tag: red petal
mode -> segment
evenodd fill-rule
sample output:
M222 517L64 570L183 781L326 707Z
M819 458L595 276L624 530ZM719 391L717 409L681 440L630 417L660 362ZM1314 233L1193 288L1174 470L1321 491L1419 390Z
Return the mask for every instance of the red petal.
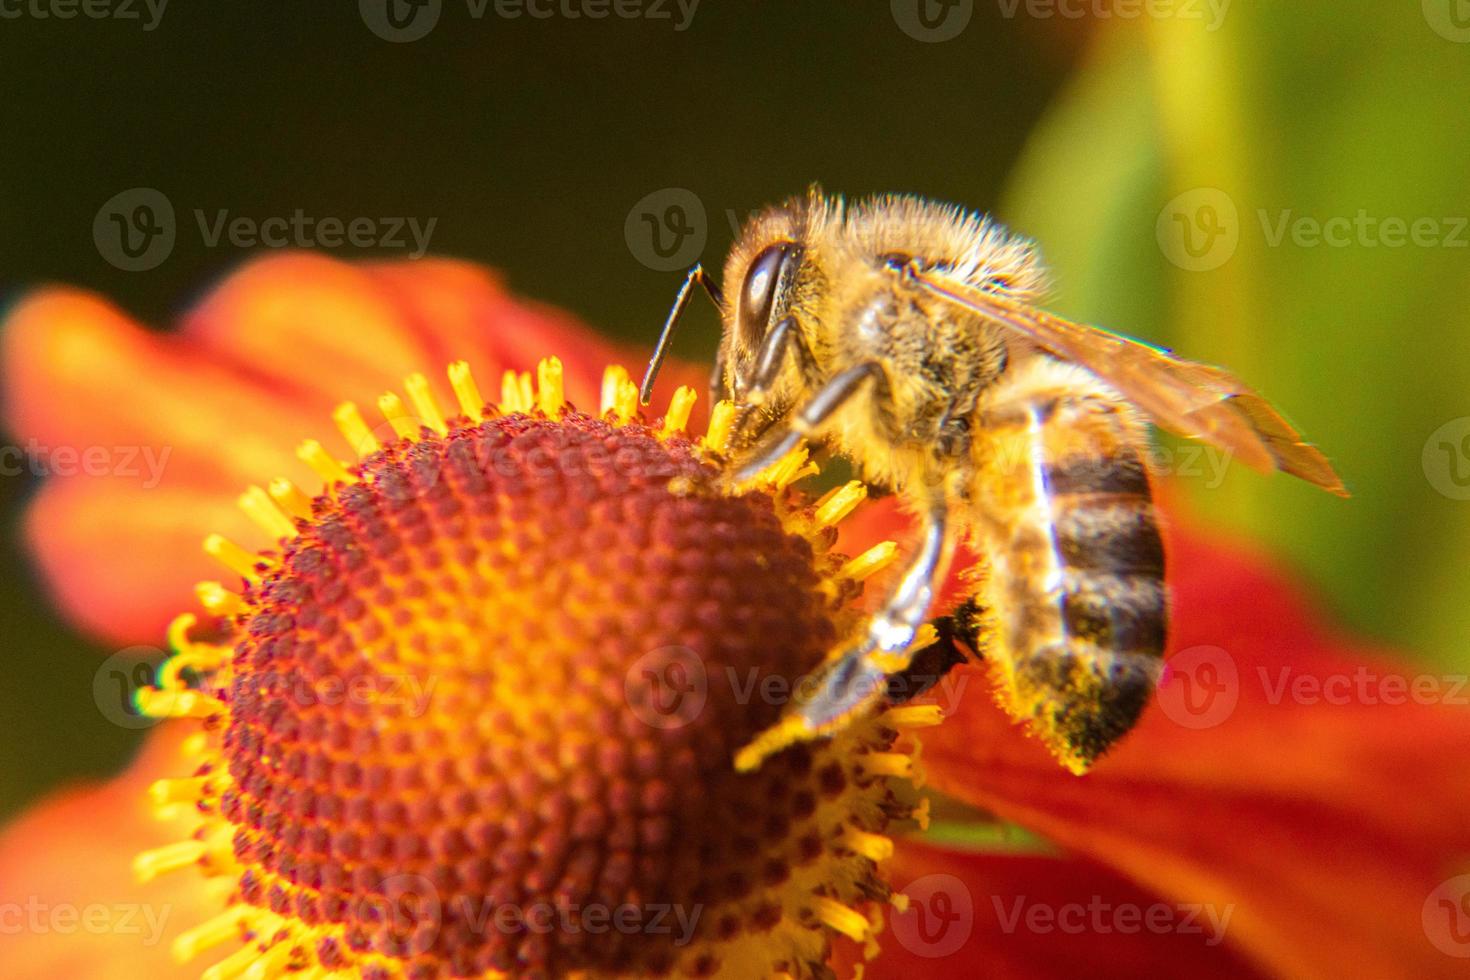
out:
M890 912L880 954L863 975L872 980L908 980L913 977L978 977L1038 980L1084 976L1171 976L1248 978L1259 974L1224 942L1231 930L1231 913L1223 908L1198 909L1159 899L1103 865L1084 858L984 854L955 850L913 839L900 841L887 871L895 889L909 897L907 912Z
M1154 892L1181 901L1236 905L1230 938L1275 971L1293 975L1459 975L1465 963L1444 954L1426 930L1425 902L1470 850L1470 781L1463 761L1470 756L1470 712L1444 704L1400 703L1396 678L1412 677L1412 668L1375 655L1325 630L1287 579L1253 554L1180 531L1169 538L1175 604L1172 671L1138 728L1086 778L1071 777L988 702L986 679L972 672L968 696L957 714L925 741L924 759L935 786L1049 837L1073 852L1110 864ZM1442 702L1453 694L1454 678L1434 678ZM1316 695L1281 685L1326 684Z
M168 945L177 934L222 911L221 899L206 894L204 877L191 871L180 871L139 886L129 870L135 853L186 838L195 820L158 821L149 808L146 789L155 779L188 771L188 763L177 751L187 725L155 732L143 753L122 776L101 785L65 790L30 811L0 836L0 881L4 882L6 899L0 906L0 958L7 976L68 978L72 980L167 980L199 977L200 964L185 966L173 962ZM99 815L106 815L105 829L99 825Z

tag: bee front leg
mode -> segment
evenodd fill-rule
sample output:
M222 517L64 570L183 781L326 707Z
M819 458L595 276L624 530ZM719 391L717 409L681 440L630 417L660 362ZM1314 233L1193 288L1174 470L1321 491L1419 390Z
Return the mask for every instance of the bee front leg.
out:
M876 362L867 362L844 370L827 381L797 413L787 421L785 427L763 443L735 474L735 483L747 482L765 469L777 462L797 445L803 437L815 435L818 429L843 405L853 397L869 382L882 384L883 368Z

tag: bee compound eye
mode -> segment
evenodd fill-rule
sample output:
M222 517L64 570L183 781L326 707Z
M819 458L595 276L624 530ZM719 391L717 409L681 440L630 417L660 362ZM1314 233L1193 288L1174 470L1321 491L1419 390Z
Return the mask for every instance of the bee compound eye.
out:
M800 248L796 243L787 241L771 245L762 250L748 267L742 287L738 314L741 337L751 346L757 345L763 338L772 319L773 309L779 294L793 276L797 264L800 260Z

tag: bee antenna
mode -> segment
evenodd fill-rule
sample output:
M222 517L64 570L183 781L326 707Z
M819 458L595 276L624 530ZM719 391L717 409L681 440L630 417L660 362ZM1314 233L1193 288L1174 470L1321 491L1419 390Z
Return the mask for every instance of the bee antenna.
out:
M646 367L639 391L641 405L646 405L650 403L654 383L671 345L675 330L688 304L694 284L698 282L709 296L718 310L723 311L723 301L719 288L697 262L688 272L678 292L661 332L654 351Z

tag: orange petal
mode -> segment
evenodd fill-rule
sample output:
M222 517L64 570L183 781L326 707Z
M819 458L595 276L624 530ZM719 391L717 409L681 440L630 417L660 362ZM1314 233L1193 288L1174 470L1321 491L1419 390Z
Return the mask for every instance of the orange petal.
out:
M1255 555L1180 531L1169 542L1175 602L1172 672L1138 728L1086 778L1071 777L988 703L986 679L971 674L970 695L953 718L925 739L926 767L935 786L1046 836L1076 854L1108 863L1150 890L1179 901L1235 905L1230 940L1273 970L1288 975L1462 976L1464 962L1437 949L1425 920L1426 903L1438 885L1464 871L1470 836L1465 800L1470 798L1470 711L1444 704L1397 703L1398 680L1416 672L1326 632L1289 582ZM1450 698L1455 679L1436 678L1441 699ZM1362 690L1339 703L1341 690Z
M65 790L30 811L0 835L0 876L6 896L0 907L0 959L5 976L67 978L71 980L167 980L199 977L199 966L174 963L168 947L174 936L223 910L222 897L208 893L203 876L184 872L164 876L139 886L129 870L135 853L185 838L193 821L186 818L162 821L153 817L145 789L156 779L175 775L188 765L178 750L187 726L164 726L152 734L141 755L123 775L105 784Z
M161 645L169 622L182 610L195 607L194 583L211 578L235 588L240 579L205 555L201 545L206 534L214 530L249 548L266 545L262 532L250 524L225 493L170 487L141 490L106 480L68 480L46 487L25 517L25 536L54 600L80 628L121 645Z
M174 336L149 333L98 297L73 289L45 289L24 300L7 319L3 331L4 417L21 441L57 461L27 523L51 590L78 623L119 644L156 642L171 612L188 603L188 582L217 572L199 554L199 544L208 532L251 534L233 511L233 500L249 485L283 475L314 491L319 481L293 454L302 438L319 437L340 455L350 455L331 430L330 410L344 398L368 405L414 370L428 374L445 402L452 404L444 370L453 359L468 359L487 395L498 391L500 371L533 369L542 356L562 357L567 395L575 404L596 408L605 363L619 361L636 372L644 355L609 344L563 314L510 297L490 273L465 263L443 260L356 265L310 254L284 253L249 262L210 293ZM673 362L664 379L664 399L681 382L704 388L703 371Z
M894 889L908 898L908 910L890 912L879 956L866 967L866 980L905 980L917 976L1039 980L1085 976L1145 977L1169 976L1249 978L1260 974L1227 943L1232 919L1228 910L1167 901L1138 887L1102 864L1084 858L987 854L952 849L920 840L899 840L888 870Z

